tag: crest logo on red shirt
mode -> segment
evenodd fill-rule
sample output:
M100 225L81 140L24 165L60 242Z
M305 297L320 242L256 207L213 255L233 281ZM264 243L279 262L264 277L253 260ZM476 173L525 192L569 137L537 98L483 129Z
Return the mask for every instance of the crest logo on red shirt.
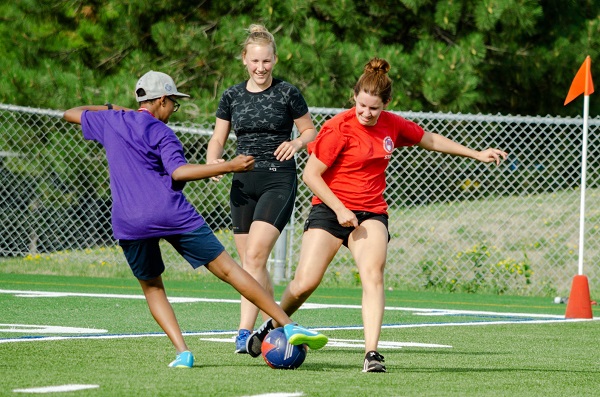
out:
M392 152L394 148L394 144L391 138L391 137L388 136L384 138L383 143L383 147L386 152L391 153L393 153Z

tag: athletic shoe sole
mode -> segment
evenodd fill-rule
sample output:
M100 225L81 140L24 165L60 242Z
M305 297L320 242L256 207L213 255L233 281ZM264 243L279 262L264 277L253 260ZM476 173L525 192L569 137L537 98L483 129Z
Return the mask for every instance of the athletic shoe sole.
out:
M261 350L262 342L266 337L270 330L274 329L271 319L268 319L260 326L258 330L252 333L248 338L246 344L246 350L249 355L254 358L260 356L262 352Z
M294 324L289 324L284 327L284 331L288 340L288 343L292 345L300 345L305 344L311 349L316 350L320 349L325 346L328 342L328 338L323 334L308 330L307 329Z
M366 372L383 373L387 372L385 365L383 365L384 357L376 351L369 351L365 356L362 372Z

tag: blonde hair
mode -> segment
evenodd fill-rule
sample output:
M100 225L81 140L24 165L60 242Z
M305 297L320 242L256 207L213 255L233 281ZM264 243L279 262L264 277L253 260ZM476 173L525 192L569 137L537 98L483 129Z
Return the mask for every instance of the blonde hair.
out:
M242 45L242 59L246 54L248 44L249 45L255 44L258 45L271 45L273 52L274 56L277 56L277 50L275 40L273 35L262 25L256 24L251 24L247 30L248 34L247 38Z
M363 73L358 80L354 88L354 94L357 95L362 91L370 95L376 96L380 97L383 103L386 104L391 100L392 90L392 80L389 78L388 73L390 69L390 64L385 59L377 58L372 58L364 67Z

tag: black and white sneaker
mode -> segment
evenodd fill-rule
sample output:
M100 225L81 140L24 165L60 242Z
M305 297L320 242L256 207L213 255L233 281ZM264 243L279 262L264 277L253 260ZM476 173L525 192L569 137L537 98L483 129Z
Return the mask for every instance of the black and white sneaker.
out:
M268 319L254 332L249 336L246 342L246 350L248 354L252 357L258 357L261 353L261 348L262 342L266 337L269 332L274 329L273 323L272 319Z
M384 360L384 356L383 356L376 351L369 351L365 356L363 369L362 372L386 372L386 368L383 364Z

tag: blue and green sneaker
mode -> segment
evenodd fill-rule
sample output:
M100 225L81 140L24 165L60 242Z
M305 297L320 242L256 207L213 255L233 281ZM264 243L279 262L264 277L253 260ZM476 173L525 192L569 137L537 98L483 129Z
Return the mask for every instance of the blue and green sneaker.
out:
M325 346L328 342L328 337L318 332L312 331L305 328L295 323L291 323L284 326L284 332L289 344L293 345L297 345L306 344L310 348L314 350L320 349Z
M186 351L182 352L177 355L175 360L169 364L169 367L178 368L192 368L194 363L194 358L193 354L189 351Z

